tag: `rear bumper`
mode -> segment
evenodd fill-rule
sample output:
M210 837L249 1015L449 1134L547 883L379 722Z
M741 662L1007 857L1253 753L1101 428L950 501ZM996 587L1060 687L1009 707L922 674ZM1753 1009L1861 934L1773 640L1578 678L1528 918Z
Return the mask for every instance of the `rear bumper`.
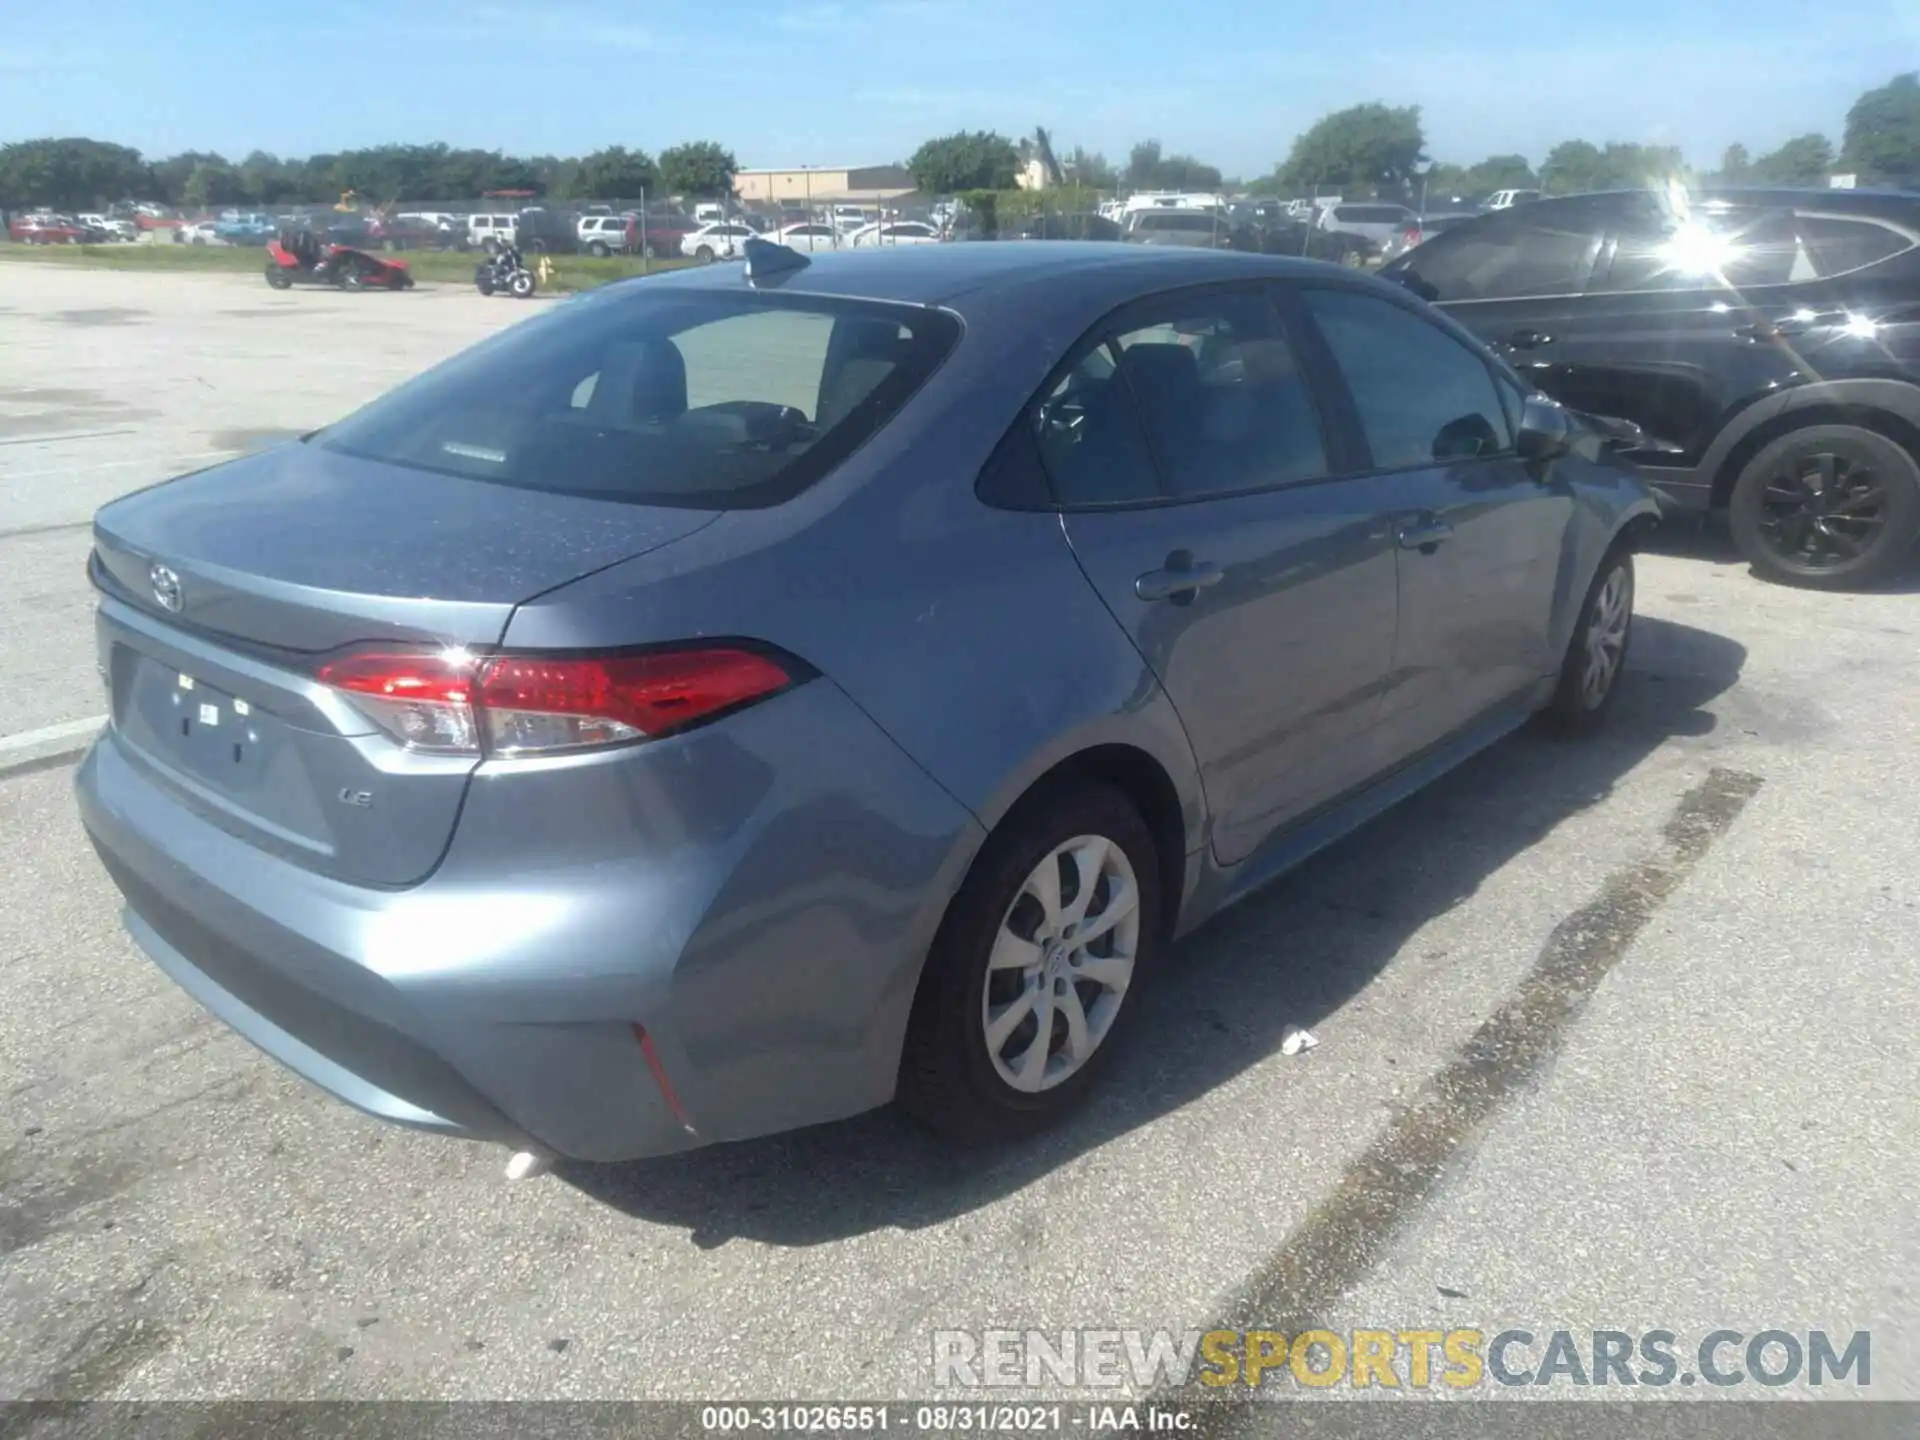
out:
M329 879L259 850L183 807L146 775L144 761L110 728L84 760L75 783L83 823L126 902L129 933L157 965L212 1012L276 1060L357 1109L399 1124L585 1160L627 1160L844 1117L890 1100L920 959L980 837L978 825L829 683L817 680L757 709L668 742L591 758L480 767L445 861L423 884L385 891ZM675 1092L678 1114L649 1069L633 1027L644 1026Z

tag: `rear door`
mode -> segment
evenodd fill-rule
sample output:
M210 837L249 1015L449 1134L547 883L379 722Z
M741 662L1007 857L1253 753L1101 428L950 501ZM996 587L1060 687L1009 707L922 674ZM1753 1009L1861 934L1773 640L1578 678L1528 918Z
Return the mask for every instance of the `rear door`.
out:
M1170 695L1198 757L1212 817L1212 847L1222 864L1242 861L1273 831L1369 777L1382 764L1375 733L1381 688L1391 664L1396 616L1394 559L1378 482L1354 477L1341 433L1324 427L1318 396L1264 286L1247 285L1178 292L1128 306L1078 349L1037 407L1032 421L1069 538L1083 569Z
M1396 652L1383 720L1399 755L1416 754L1521 694L1555 667L1549 632L1573 500L1568 486L1520 461L1514 448L1518 396L1498 383L1484 356L1417 310L1387 297L1350 289L1310 287L1298 294L1344 385L1343 401L1365 442L1369 467L1392 507L1399 580Z
M1384 268L1382 274L1442 309L1490 347L1533 384L1555 395L1560 335L1579 311L1584 291L1594 273L1618 200L1596 195L1497 212L1448 230Z
M1826 212L1817 203L1702 202L1683 217L1651 196L1636 196L1608 235L1587 297L1559 323L1552 393L1577 409L1630 419L1671 449L1631 457L1653 466L1697 465L1732 411L1753 397L1825 375L1811 332L1817 319L1862 309L1877 264L1916 245L1913 231L1869 216ZM1911 294L1910 282L1900 283L1901 298Z

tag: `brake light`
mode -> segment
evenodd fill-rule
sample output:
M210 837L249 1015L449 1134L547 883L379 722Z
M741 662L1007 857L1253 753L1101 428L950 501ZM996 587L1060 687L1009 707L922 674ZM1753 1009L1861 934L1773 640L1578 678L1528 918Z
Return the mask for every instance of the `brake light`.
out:
M1417 227L1408 227L1403 234L1403 242L1409 248L1417 246L1421 241L1423 231Z
M345 694L360 711L403 744L422 751L515 757L584 750L660 737L779 693L795 682L795 672L768 654L739 647L716 646L597 656L523 654L477 657L458 649L435 652L361 650L323 665L316 678Z

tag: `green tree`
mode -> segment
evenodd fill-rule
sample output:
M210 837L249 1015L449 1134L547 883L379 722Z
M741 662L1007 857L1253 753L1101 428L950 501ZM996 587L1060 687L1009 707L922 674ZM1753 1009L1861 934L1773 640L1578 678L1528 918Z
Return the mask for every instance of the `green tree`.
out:
M1289 188L1379 186L1402 188L1415 179L1425 156L1425 140L1419 106L1392 107L1377 102L1358 105L1326 115L1296 139L1288 158L1277 171Z
M733 154L714 141L697 141L677 145L662 151L658 163L659 182L665 189L676 194L699 195L723 195L731 193L733 180L739 166Z
M1540 169L1544 188L1556 193L1577 193L1595 188L1594 179L1601 171L1602 151L1590 142L1575 140L1560 143L1550 150Z
M1124 179L1127 186L1135 189L1158 188L1158 172L1162 157L1161 143L1155 138L1134 143L1130 150L1128 162L1124 171Z
M1132 189L1210 191L1221 188L1222 177L1218 167L1207 164L1188 154L1165 155L1158 139L1148 139L1132 145L1124 175L1125 184Z
M277 156L255 149L236 166L245 198L250 202L263 205L276 205L290 199L300 198L291 182L286 165Z
M65 210L87 209L129 198L151 187L151 173L137 151L121 146L84 138L33 139L0 147L0 204L10 208L43 205Z
M187 177L181 191L181 204L194 209L233 204L248 198L247 191L240 172L230 164L216 157L196 165Z
M623 147L615 146L588 154L576 162L561 162L572 167L565 187L566 193L579 198L606 200L639 197L644 190L650 192L658 189L660 181L659 171L652 158L642 151L629 151Z
M1749 182L1752 178L1753 166L1750 153L1745 145L1737 142L1728 146L1724 152L1715 178L1719 183L1736 185Z
M1798 186L1826 184L1835 162L1834 148L1826 137L1817 133L1808 133L1789 140L1775 151L1760 158L1751 165L1751 178L1761 183Z
M1119 188L1120 176L1115 167L1109 163L1102 153L1088 152L1077 146L1062 161L1070 183L1095 190L1113 190Z
M935 195L951 195L964 192L1013 188L1020 164L1015 144L995 131L962 132L926 140L907 161L907 168L919 190Z
M1470 167L1463 178L1467 189L1474 192L1490 192L1505 189L1535 188L1538 183L1535 173L1526 158L1517 154L1493 155Z
M1920 71L1900 74L1887 84L1861 95L1847 113L1842 150L1843 167L1872 179L1906 180L1920 174Z
M1682 169L1682 157L1676 147L1653 146L1609 141L1603 149L1585 141L1568 141L1554 147L1541 166L1542 187L1561 194L1610 189L1637 188L1663 184Z

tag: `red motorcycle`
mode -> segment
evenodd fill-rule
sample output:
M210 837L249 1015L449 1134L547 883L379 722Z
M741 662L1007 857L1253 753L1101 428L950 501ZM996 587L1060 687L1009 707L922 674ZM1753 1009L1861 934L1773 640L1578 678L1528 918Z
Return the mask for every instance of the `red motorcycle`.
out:
M370 288L401 290L411 289L416 282L404 262L384 259L345 245L319 242L309 231L291 235L285 234L268 243L265 277L270 287L284 290L299 285L320 285L355 291Z

